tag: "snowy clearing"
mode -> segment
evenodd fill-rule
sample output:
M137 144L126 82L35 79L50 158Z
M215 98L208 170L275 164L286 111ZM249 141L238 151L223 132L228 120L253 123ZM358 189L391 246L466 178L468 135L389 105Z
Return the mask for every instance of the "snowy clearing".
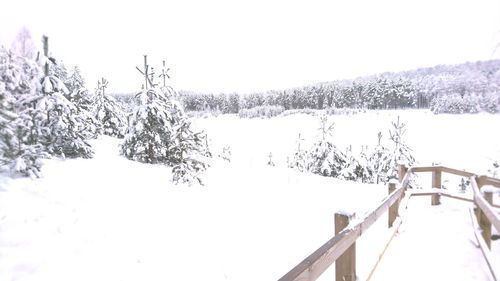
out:
M91 142L96 151L94 159L47 160L42 170L44 176L37 180L0 177L0 280L276 280L331 237L334 231L333 216L338 209L362 214L376 206L387 193L386 186L354 183L294 171L286 167L286 157L293 153L299 132L307 142L317 135L320 118L303 114L269 119L241 119L230 115L194 120L195 127L206 131L212 144L213 162L204 177L205 187L174 186L171 182L171 171L169 167L132 162L119 155L119 140L107 136ZM329 117L335 122L334 137L338 146L357 148L375 143L378 130L385 135L391 122L399 115L408 127L406 138L420 165L428 165L433 162L478 173L485 173L493 158L499 155L500 132L496 129L500 123L500 115L481 114L471 115L434 115L427 111L375 111L364 113ZM411 224L420 214L428 215L432 208L427 205L414 204L406 231L412 234L396 240L390 249L410 248L389 254L393 259L419 248L421 240L431 239L418 224ZM471 266L457 269L456 276L461 276L459 272L484 267L479 250L474 257L465 250L450 254ZM464 216L460 228L449 231L464 233L472 237L469 216ZM217 157L225 146L231 146L231 163ZM368 249L377 242L377 235L368 233L362 248ZM371 264L367 255L360 262L360 276L367 274L363 264ZM277 166L271 167L266 165L270 151ZM448 203L439 206L447 219ZM399 276L386 276L380 280L400 280ZM473 280L483 280L484 274L478 271ZM448 209L453 214L455 204Z

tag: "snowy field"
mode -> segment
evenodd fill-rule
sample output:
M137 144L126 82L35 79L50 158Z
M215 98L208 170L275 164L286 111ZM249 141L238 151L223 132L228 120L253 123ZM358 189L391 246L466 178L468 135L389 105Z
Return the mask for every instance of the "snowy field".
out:
M104 136L92 142L96 150L95 159L47 160L43 168L43 178L35 180L25 178L13 179L0 175L0 280L12 281L105 280L276 280L331 237L334 231L333 216L336 211L345 210L362 214L377 205L388 192L385 186L359 184L302 173L286 168L286 158L294 153L299 132L306 143L312 142L318 133L319 117L301 114L269 119L243 119L230 115L193 120L195 126L206 131L209 137L214 158L204 177L205 187L172 185L170 168L133 162L118 155L120 140ZM334 138L337 146L358 149L363 145L375 146L379 130L387 138L390 124L398 115L407 126L406 140L420 165L436 163L481 174L486 172L494 159L500 159L500 115L481 114L469 115L434 115L427 111L412 110L408 111L376 111L351 115L330 116L330 120L335 122ZM217 157L227 145L231 151L231 163ZM360 257L360 276L366 273L367 257ZM469 262L482 264L484 260L464 256ZM268 166L269 152L273 155L274 167ZM371 243L364 242L366 249ZM478 274L479 281L484 275Z

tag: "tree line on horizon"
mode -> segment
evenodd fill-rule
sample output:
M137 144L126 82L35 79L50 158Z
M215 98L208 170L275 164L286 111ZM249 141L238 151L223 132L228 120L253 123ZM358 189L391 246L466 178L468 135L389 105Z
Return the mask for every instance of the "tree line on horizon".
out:
M500 111L500 60L489 60L453 65L441 65L413 70L394 73L389 72L350 80L340 80L281 90L273 90L248 94L230 93L222 93L218 94L183 91L179 91L181 101L186 111L215 111L225 114L238 113L242 110L265 106L280 106L283 110L302 109L351 108L360 109L383 109L428 108L437 113L472 113L480 111L495 113ZM128 95L117 94L117 99L126 100Z

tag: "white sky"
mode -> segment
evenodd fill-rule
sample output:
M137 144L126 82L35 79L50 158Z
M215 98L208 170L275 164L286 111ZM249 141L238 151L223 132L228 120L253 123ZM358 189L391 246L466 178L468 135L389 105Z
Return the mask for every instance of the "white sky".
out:
M500 0L412 0L278 1L264 0L242 1L219 0L203 1L188 0L170 1L116 1L0 0L0 44L8 46L22 26L28 27L37 42L43 33L49 36L49 44L53 56L64 61L67 66L79 65L87 80L87 85L91 90L96 86L98 77L103 76L109 80L111 90L129 92L139 90L143 81L135 68L143 63L143 54L148 54L150 62L159 69L164 58L171 69L171 83L177 89L194 90L206 92L246 92L284 88L387 71L411 69L423 66L500 58L500 50L493 52L500 41Z

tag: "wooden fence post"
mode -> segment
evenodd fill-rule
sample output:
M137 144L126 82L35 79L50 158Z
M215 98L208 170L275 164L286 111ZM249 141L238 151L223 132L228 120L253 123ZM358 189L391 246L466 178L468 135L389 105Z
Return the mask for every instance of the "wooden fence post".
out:
M398 169L398 179L400 183L402 182L408 170L408 168L403 164L399 164Z
M481 228L482 232L482 235L489 249L491 249L491 223L485 215L477 205L477 207L479 210L479 224ZM491 205L492 204L493 194L490 190L489 192L484 192L484 197L487 202Z
M398 215L399 204L399 200L398 202L396 202L391 206L389 207L388 216L388 227L391 228L395 220ZM395 189L396 191L396 184L394 181L390 181L388 185L388 194L391 194Z
M336 277L336 281L356 281L356 257L355 242L335 261ZM352 216L347 215L342 213L335 213L335 233L336 235L342 231L349 223Z
M432 173L432 188L441 189L441 170L434 170ZM439 205L440 203L440 195L438 194L433 194L431 200L431 205Z

